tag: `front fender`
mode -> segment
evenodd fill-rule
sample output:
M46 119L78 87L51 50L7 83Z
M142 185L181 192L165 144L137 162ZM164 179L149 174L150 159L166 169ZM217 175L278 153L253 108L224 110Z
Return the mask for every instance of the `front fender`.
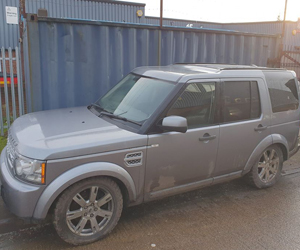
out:
M286 149L288 154L288 144L286 138L281 135L277 134L272 134L263 139L257 146L252 153L247 162L244 168L243 173L244 174L248 173L254 165L257 162L258 158L266 148L274 144L282 144Z
M95 162L82 165L69 170L64 173L58 177L52 182L48 185L41 195L37 203L33 216L36 219L44 219L46 216L50 207L56 198L67 188L73 184L79 181L90 177L101 176L110 176L119 179L126 187L128 191L130 201L134 201L136 198L136 189L133 180L127 171L119 166L118 165L106 162Z

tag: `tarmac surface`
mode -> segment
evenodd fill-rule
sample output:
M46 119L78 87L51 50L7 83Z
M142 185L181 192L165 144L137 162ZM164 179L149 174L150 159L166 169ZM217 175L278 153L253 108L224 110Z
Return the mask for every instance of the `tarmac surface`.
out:
M261 190L250 187L241 179L153 202L125 209L119 223L110 235L101 241L85 246L73 247L63 242L56 234L50 222L39 226L26 224L21 220L10 214L0 200L0 249L6 250L19 249L81 249L121 249L136 249L140 250L147 249L226 249L230 250L241 249L276 249L281 250L300 249L300 152L284 164L283 176L277 184L272 188Z

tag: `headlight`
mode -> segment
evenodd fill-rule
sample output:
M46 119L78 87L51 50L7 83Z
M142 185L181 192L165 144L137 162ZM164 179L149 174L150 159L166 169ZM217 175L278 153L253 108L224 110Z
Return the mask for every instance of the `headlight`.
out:
M26 181L32 182L38 184L44 184L45 182L45 168L46 164L45 162L31 159L18 155L14 162L14 166L17 177Z

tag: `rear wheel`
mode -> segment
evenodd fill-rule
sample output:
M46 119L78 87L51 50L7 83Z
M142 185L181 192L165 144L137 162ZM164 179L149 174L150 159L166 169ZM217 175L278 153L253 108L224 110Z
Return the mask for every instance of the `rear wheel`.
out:
M104 237L111 232L116 225L121 215L123 204L123 200L121 192L117 184L112 179L104 177L99 178L93 178L84 180L73 185L62 194L57 203L54 212L54 226L59 236L65 241L74 245L87 244L98 240Z
M283 164L283 155L281 150L278 146L274 145L273 145L264 150L264 151L260 156L257 162L252 168L251 170L246 176L251 184L256 187L259 188L265 188L273 186L278 180L280 177Z

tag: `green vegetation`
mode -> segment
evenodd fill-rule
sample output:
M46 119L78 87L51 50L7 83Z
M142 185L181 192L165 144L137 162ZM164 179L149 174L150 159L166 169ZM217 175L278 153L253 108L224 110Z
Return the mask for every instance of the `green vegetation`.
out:
M1 137L0 135L0 153L6 145L7 141L7 138L5 137Z
M6 128L4 128L4 136L0 136L0 153L1 153L3 149L6 145L7 143L7 139L8 129Z

